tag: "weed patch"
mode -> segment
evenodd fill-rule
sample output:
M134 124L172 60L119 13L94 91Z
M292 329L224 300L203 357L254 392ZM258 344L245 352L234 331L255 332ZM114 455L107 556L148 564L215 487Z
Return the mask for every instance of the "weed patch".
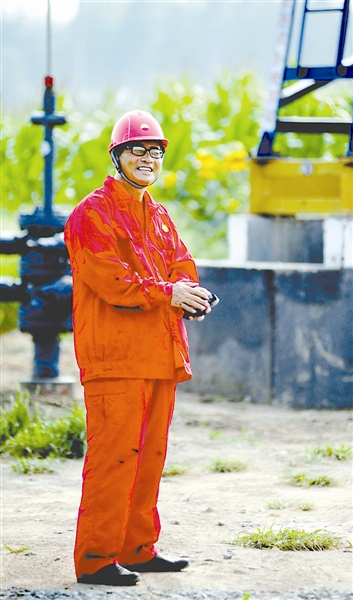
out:
M250 547L260 549L275 549L283 551L320 551L332 549L336 549L342 546L342 538L333 536L328 532L320 530L316 530L310 533L303 530L294 530L286 528L282 528L278 531L274 531L272 527L269 528L265 527L261 529L259 527L256 532L251 532L240 534L232 541L232 545Z
M18 394L12 409L2 414L0 424L1 428L0 447L0 452L19 458L24 457L37 457L43 459L48 457L67 458L80 458L84 455L85 443L85 425L84 410L75 404L64 417L47 420L37 413L32 417L30 416L27 399Z
M245 445L251 445L255 446L259 444L259 439L254 436L248 430L246 427L242 427L240 431L240 433L238 437L231 440L234 444Z
M288 477L285 481L286 484L296 486L310 487L311 486L325 487L337 485L337 481L333 478L325 475L311 476L306 473L302 472L302 473L295 474Z
M26 457L21 457L12 465L12 469L17 473L22 474L37 474L52 473L57 472L58 468L58 460L51 458L45 458L43 459L35 457L30 458Z
M170 465L165 467L162 473L162 477L168 477L185 474L184 473L188 470L185 466L178 465Z
M10 553L14 553L16 554L21 553L29 549L29 547L27 546L23 546L17 549L13 548L6 544L4 544L4 546Z
M247 469L245 463L238 461L226 460L216 459L211 463L210 468L211 471L222 473L239 471Z
M313 448L313 449L309 451L309 454L315 457L322 457L324 458L329 457L335 458L340 461L348 459L352 457L352 448L344 444L334 446L331 444L327 444L326 446Z
M314 504L310 502L303 502L287 501L283 501L276 499L267 503L267 508L274 510L294 509L295 510L308 511L314 509Z

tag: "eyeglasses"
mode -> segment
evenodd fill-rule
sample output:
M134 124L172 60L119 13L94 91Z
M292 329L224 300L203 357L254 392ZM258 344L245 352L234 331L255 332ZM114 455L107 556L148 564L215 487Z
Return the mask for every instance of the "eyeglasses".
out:
M148 151L150 155L150 156L155 159L160 159L164 156L164 151L159 147L153 147L147 148L143 146L139 146L135 145L137 146L126 146L126 149L129 149L133 155L138 156L145 156Z

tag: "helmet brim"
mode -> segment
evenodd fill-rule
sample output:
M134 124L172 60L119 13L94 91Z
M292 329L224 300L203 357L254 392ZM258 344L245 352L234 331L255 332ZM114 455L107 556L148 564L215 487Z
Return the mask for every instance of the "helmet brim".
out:
M120 146L124 146L129 143L134 141L138 142L151 141L155 141L161 143L164 149L166 149L170 141L165 138L156 138L156 136L144 136L143 138L139 137L133 137L128 140L119 143L113 142L112 141L109 147L109 152L111 152L113 148L119 147Z

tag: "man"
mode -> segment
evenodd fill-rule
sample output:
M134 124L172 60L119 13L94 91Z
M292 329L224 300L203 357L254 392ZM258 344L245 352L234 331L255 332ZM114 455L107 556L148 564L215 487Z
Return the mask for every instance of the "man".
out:
M179 571L189 565L187 560L166 558L157 553L154 545L159 538L160 522L156 506L160 481L166 455L168 431L173 412L176 384L191 378L186 329L182 318L185 310L210 312L210 292L199 286L195 263L179 236L165 208L154 201L146 189L158 179L167 142L158 123L148 112L133 111L124 115L115 125L109 150L117 170L115 178L108 176L103 186L86 197L73 211L66 225L65 236L73 274L73 311L75 350L85 394L88 448L83 469L82 497L79 512L74 556L78 582L117 585L134 585L139 579L139 571Z

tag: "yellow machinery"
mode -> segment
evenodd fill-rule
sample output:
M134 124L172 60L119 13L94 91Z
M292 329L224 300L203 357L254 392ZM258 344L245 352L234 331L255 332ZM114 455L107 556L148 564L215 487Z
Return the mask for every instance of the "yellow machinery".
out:
M276 158L263 164L255 159L251 160L250 179L251 192L250 207L250 212L257 214L282 215L293 216L299 213L339 214L348 211L353 211L353 160L347 157L333 161L328 161L317 159L304 159Z

